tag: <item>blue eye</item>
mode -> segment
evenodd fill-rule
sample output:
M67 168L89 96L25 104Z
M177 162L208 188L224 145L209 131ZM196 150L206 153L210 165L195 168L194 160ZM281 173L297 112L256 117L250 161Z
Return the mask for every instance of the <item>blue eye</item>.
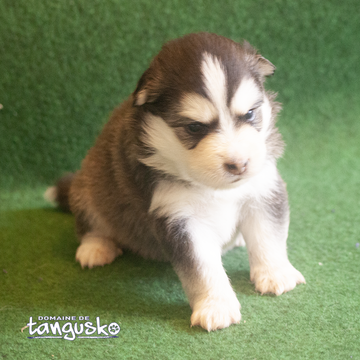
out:
M250 110L246 113L245 118L248 121L250 121L254 120L255 116L255 114L254 110Z

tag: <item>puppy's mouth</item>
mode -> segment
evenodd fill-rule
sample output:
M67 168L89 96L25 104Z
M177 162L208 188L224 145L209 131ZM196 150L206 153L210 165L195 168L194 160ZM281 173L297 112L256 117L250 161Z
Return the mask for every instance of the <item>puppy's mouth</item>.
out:
M244 182L249 179L245 176L237 176L232 179L231 178L230 184L233 185L239 185L239 184Z
M242 180L243 178L240 176L238 176L230 182L233 183L231 184L236 183Z
M236 185L246 179L246 176L244 176L245 174L226 174L224 179L225 181L224 185L227 184L231 186L234 185Z

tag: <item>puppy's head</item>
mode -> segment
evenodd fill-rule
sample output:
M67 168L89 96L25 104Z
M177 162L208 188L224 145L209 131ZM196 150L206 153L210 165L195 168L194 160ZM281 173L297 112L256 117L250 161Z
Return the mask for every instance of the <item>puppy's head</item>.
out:
M143 163L180 179L201 184L215 188L226 188L238 185L242 180L250 178L259 172L269 156L276 155L276 151L269 151L269 144L275 149L280 140L274 125L274 105L262 87L265 77L273 74L275 67L260 55L246 42L241 45L229 39L214 34L200 33L189 35L166 44L142 76L134 93L134 104L143 120L143 133L142 140L150 155L141 159Z

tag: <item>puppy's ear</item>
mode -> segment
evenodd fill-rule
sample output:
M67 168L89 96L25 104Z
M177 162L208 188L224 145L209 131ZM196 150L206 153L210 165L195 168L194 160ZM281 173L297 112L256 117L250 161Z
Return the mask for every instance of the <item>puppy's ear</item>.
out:
M257 55L257 60L256 67L261 75L264 77L266 76L270 76L274 74L276 68L270 61L266 59L262 56L261 55Z
M259 73L262 78L273 75L275 71L276 67L268 60L261 55L257 53L257 50L252 47L247 41L244 41L242 45L243 49L246 51L247 55L252 67Z
M146 103L150 103L155 101L160 94L161 77L157 68L153 63L143 74L141 77L133 94L134 98L134 106L141 106Z

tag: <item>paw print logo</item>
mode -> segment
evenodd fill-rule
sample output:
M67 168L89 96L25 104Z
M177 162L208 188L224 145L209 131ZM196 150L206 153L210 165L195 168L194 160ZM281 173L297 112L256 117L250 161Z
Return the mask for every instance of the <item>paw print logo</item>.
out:
M117 323L113 322L115 323L111 323L108 327L108 332L112 335L117 335L120 331L120 327Z

